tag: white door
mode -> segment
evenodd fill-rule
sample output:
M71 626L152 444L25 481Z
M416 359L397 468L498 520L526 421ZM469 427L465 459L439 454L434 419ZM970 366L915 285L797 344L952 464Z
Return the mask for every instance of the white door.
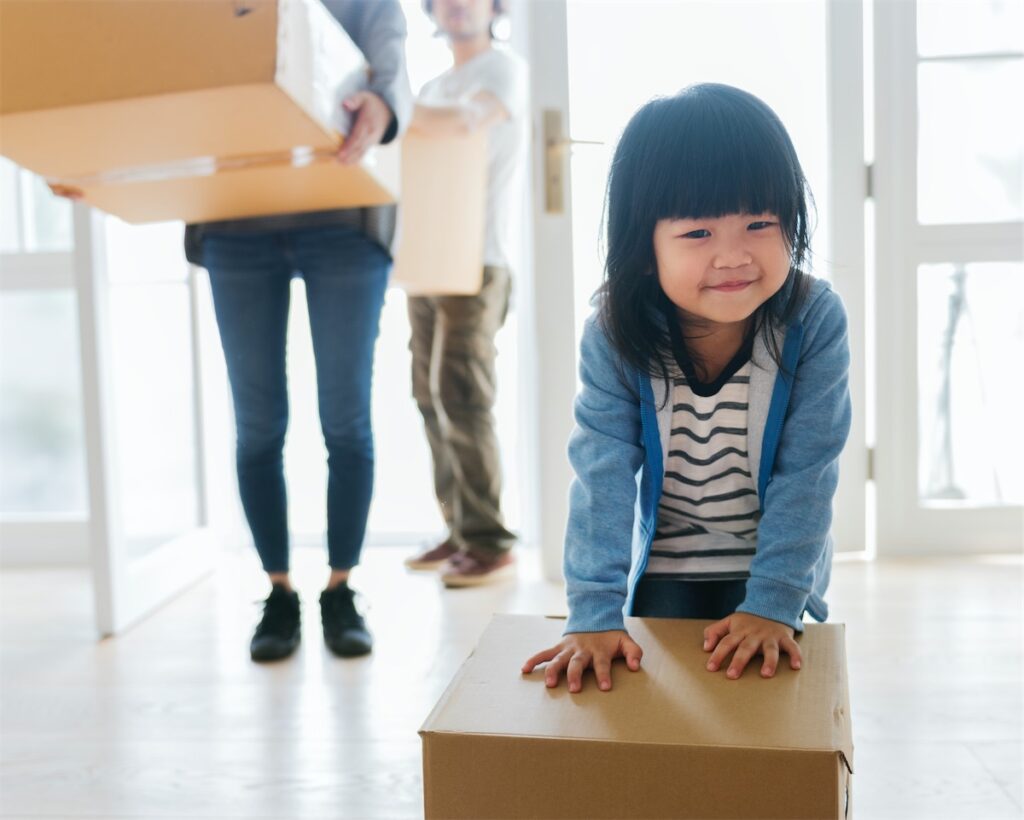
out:
M873 185L876 204L877 456L879 552L1018 552L1024 543L1024 385L1024 202L1021 197L1024 167L1024 30L1021 4L1012 0L875 0L874 13L876 122Z
M546 569L555 577L560 564L569 471L564 454L571 425L571 401L576 388L575 356L589 300L601 279L600 232L606 172L617 137L634 111L651 97L672 93L695 82L712 81L738 85L758 95L776 110L791 134L820 208L813 248L816 274L830 279L844 298L851 320L851 343L855 352L851 380L856 420L842 468L842 484L836 506L835 528L839 550L857 552L865 549L866 442L864 434L864 224L863 123L860 100L862 56L860 4L818 0L663 2L652 0L559 0L521 4L517 14L527 23L534 112L534 261L532 302L538 351L534 353L539 453L537 503ZM829 213L842 220L842 231L833 231ZM837 196L834 179L844 185Z
M184 589L214 567L217 545L208 526L202 436L195 277L183 257L180 223L133 227L81 205L74 206L74 271L78 308L89 499L89 535L97 631L104 636L119 633Z

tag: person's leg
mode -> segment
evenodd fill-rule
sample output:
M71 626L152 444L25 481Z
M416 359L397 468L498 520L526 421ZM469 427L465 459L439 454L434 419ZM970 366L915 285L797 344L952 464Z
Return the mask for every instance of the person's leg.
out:
M286 584L289 567L287 505L282 453L288 421L288 403L285 366L285 354L291 274L278 239L269 234L243 235L211 234L204 238L204 261L208 269L217 324L225 356L237 429L236 462L241 502L264 570L275 580Z
M371 391L374 351L391 261L386 251L356 230L339 226L289 232L290 249L305 281L317 373L319 413L328 457L327 538L330 578L320 598L323 635L329 650L341 657L362 656L372 651L372 637L361 614L356 609L353 590L348 585L349 572L358 562L365 534L374 481L374 453L371 420Z
M282 453L288 418L285 355L291 272L278 238L272 235L225 235L207 235L204 244L204 261L209 271L214 308L228 371L237 429L236 463L241 501L261 562L271 581L271 591L250 644L251 658L259 662L287 658L300 641L300 603L288 580L289 563L287 505Z
M745 598L745 580L703 581L684 581L671 578L660 578L656 575L645 576L639 580L635 593L632 614L638 617L679 618L710 620L719 620L733 613Z
M353 228L333 227L296 231L290 234L295 261L305 280L317 373L320 420L328 454L327 525L328 552L333 584L343 580L346 572L358 563L372 495L374 475L374 453L371 420L371 389L374 351L391 261L387 253L378 245Z
M489 267L484 272L481 293L471 296L437 297L439 346L438 389L443 418L441 427L452 458L454 514L460 539L471 554L488 559L508 553L516 538L506 527L500 507L502 480L500 455L493 414L496 393L495 338L507 315L511 283L507 270Z
M439 412L439 400L432 372L434 368L436 332L438 328L435 301L432 297L408 297L408 314L411 328L410 349L412 360L412 393L422 417L432 457L435 492L444 521L452 536L457 539L458 534L455 528L453 492L454 484L451 455L443 434Z

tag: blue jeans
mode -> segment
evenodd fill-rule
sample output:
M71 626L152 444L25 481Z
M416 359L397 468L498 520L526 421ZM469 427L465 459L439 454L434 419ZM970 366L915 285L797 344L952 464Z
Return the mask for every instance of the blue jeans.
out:
M356 230L345 227L322 227L259 233L207 233L203 242L203 261L209 272L215 313L225 355L237 426L236 464L241 502L265 571L286 572L289 567L289 544L283 450L289 414L285 361L291 278L296 274L304 278L316 368L319 414L328 456L327 537L329 564L333 569L348 569L357 564L365 533L374 479L374 455L370 408L373 355L391 260L381 247Z
M645 575L639 581L635 592L632 614L638 617L679 618L719 620L732 614L745 598L745 580L723 580L689 581Z

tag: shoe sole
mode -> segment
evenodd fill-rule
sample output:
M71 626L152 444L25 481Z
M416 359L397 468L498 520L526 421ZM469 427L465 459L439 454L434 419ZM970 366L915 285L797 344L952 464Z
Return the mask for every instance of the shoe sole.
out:
M252 661L259 663L271 662L285 659L293 655L298 648L300 642L296 641L294 644L285 650L269 652L254 652L250 651L250 656Z
M368 647L364 645L343 645L335 647L328 644L327 647L331 653L340 658L352 658L359 657L371 654L372 650L372 646Z
M433 561L418 561L414 559L407 559L404 563L405 567L411 570L418 571L431 571L441 569L448 561L448 559Z
M515 576L515 565L508 565L479 576L449 575L442 575L442 582L446 588L462 588L480 586L507 580Z

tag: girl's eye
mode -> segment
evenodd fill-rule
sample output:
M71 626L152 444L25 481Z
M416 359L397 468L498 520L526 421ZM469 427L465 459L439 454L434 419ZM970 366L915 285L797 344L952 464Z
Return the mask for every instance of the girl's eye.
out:
M696 229L698 230L691 231L682 235L682 238L700 239L710 236L710 232L705 229Z
M762 230L765 228L775 225L776 223L769 221L758 221L751 223L748 227L749 230Z

